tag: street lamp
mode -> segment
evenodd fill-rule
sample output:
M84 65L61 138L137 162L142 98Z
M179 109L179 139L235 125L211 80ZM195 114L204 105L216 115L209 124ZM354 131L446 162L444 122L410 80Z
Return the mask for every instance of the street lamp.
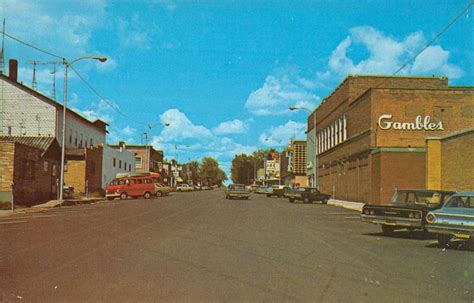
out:
M313 179L313 186L317 186L316 182L317 180L316 176L318 167L317 166L317 149L316 134L316 130L315 133L315 138L314 140L309 136L306 137L309 138L313 144L315 149L315 155L313 167L313 174L314 172ZM314 112L313 111L306 107L302 106L290 106L288 109L292 111L299 110L304 110L308 111L310 115ZM313 128L316 129L316 115L313 115Z
M64 95L63 106L62 129L62 133L61 156L61 162L60 183L60 187L59 194L60 192L59 200L63 202L63 191L64 177L65 155L66 129L66 123L67 101L67 88L68 72L68 68L73 64L80 60L87 59L93 59L98 61L103 62L107 61L107 58L103 56L81 56L69 62L63 57L62 63L65 69L64 78Z

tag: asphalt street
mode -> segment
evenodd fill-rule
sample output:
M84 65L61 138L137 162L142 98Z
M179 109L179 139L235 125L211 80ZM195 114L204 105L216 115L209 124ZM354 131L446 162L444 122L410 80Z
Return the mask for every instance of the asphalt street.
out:
M174 194L170 196L147 200L106 201L93 204L57 208L45 211L0 218L0 301L9 302L361 302L474 302L474 251L463 244L447 249L437 247L435 239L424 239L420 234L410 235L403 231L392 237L383 237L378 226L361 223L357 212L333 206L317 204L288 203L285 199L273 198L252 194L251 200L225 200L223 190Z

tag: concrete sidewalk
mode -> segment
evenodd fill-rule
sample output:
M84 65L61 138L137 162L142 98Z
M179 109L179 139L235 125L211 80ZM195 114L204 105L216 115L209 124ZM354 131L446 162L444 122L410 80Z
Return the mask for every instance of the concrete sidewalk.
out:
M364 204L363 202L356 202L346 201L334 199L330 199L327 204L345 208L360 212L361 212Z
M105 200L105 197L98 197L90 198L83 197L79 198L73 199L68 199L63 201L57 200L51 200L45 203L32 206L33 207L27 207L17 208L13 211L9 210L0 210L0 218L10 216L16 214L28 213L35 212L46 211L47 209L64 206L69 206L94 203Z

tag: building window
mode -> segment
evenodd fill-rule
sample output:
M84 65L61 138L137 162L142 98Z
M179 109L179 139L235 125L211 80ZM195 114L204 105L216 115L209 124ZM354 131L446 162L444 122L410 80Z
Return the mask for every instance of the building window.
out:
M46 159L43 163L43 170L44 172L48 172L49 168L49 163Z
M129 164L129 171L131 171L131 164Z
M113 167L116 167L116 158L113 158Z
M77 148L77 142L78 144L77 136L75 139L75 145Z
M345 114L343 117L343 140L346 141L347 139L347 120Z
M91 137L90 142L90 147L93 147L93 140Z
M342 132L343 134L342 125L342 119L338 119L339 129L339 142L343 142L343 141Z
M123 161L119 160L119 169L123 168L122 167L122 162Z
M338 128L338 123L336 120L335 125L335 145L339 144Z
M142 157L140 156L136 156L135 159L135 167L138 168L142 168Z

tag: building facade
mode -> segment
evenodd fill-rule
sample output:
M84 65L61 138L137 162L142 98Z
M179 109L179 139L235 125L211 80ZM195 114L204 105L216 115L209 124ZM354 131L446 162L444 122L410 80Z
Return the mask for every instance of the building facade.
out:
M308 186L308 180L306 174L306 167L307 163L306 154L307 149L306 146L306 141L302 140L291 140L288 146L281 154L281 160L280 164L281 174L281 184L294 187L304 187Z
M306 162L306 174L308 181L308 187L317 187L316 180L317 180L316 175L317 166L316 149L316 131L315 127L316 123L315 119L316 115L314 110L308 117L307 122L307 129L306 133L307 137L306 143L307 141Z
M9 77L0 73L0 135L13 136L33 136L54 137L62 146L62 126L63 106L57 102L17 81L17 62L10 60L10 66ZM104 121L98 120L92 122L72 110L67 109L66 116L66 148L78 148L96 146L101 144L105 144L107 124Z
M117 149L107 145L103 146L103 152L102 175L102 188L105 188L107 184L111 182L113 178L117 177L117 174L124 174L128 173L132 174L136 172L135 165L135 155L127 149L125 143L121 142Z
M159 150L155 150L152 145L127 145L126 149L133 154L135 158L134 163L136 173L137 172L152 172L161 173L163 169L163 160L164 158L163 151ZM119 149L120 147L125 145L125 143L121 141L118 145L110 145L112 148Z
M444 137L430 137L426 139L426 187L432 189L440 189L456 191L474 191L474 128L470 128Z
M28 206L41 203L53 199L57 199L60 167L60 156L61 154L59 145L55 139L51 137L28 137L0 136L0 202L13 202L16 206L18 204Z
M337 199L375 203L388 203L395 189L414 188L425 188L425 138L429 136L443 136L463 129L474 124L474 89L464 87L449 87L447 77L399 77L377 76L348 76L332 94L325 98L316 111L316 129L318 168L318 183L322 192L334 194Z

